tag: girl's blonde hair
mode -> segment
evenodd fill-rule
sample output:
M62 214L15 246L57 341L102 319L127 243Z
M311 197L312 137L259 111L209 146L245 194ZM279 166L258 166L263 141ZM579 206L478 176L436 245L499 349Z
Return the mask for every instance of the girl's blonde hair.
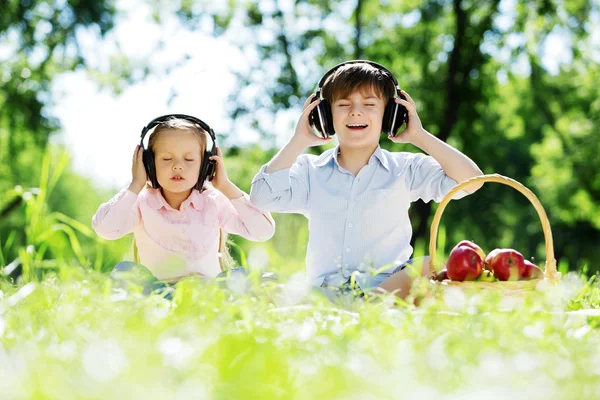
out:
M173 117L163 122L159 123L149 135L147 148L154 151L154 145L162 132L173 129L187 130L193 133L197 138L200 144L200 150L201 164L203 166L205 153L207 146L207 138L209 134L199 125L187 120ZM219 241L219 258L220 266L222 271L233 267L234 261L230 253L227 243L227 234L220 228ZM134 262L139 263L139 259L137 247L134 238L133 245L133 250ZM201 183L201 191L213 186L209 182ZM146 188L152 188L147 182Z

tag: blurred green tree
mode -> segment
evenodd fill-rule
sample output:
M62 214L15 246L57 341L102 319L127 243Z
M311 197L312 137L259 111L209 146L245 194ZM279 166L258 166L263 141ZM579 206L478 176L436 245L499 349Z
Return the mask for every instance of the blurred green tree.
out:
M386 65L416 101L424 126L437 137L457 147L477 162L485 173L501 173L522 182L541 198L553 226L556 257L570 262L571 267L589 265L590 272L599 268L597 244L600 237L598 225L598 188L600 184L593 152L600 147L598 130L598 86L593 83L598 74L598 54L590 40L591 16L598 18L599 4L593 0L528 2L524 0L476 2L471 0L400 1L327 1L299 0L292 3L252 1L215 8L206 3L182 1L179 15L184 22L212 19L214 35L231 35L246 55L247 69L238 71L239 84L229 100L232 118L247 117L268 143L273 144L282 132L273 132L273 119L264 116L300 106L315 87L320 77L329 67L348 59L369 59ZM538 260L545 259L541 225L534 210L524 197L506 186L490 184L475 195L450 205L441 222L448 227L448 246L465 238L476 240L488 251L495 247L513 247ZM417 202L410 210L414 228L413 244L428 241L433 205ZM553 72L544 66L543 59L556 45L564 45L564 54ZM419 151L411 146L397 146L382 138L381 147L398 151Z

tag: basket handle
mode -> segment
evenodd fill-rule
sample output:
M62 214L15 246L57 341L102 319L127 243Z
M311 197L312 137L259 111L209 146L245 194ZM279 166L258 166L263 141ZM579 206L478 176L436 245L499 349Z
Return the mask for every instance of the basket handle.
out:
M556 265L556 261L554 257L553 241L550 224L545 211L539 200L534 193L516 180L497 174L488 174L474 177L462 182L449 191L442 200L439 205L434 216L430 232L430 243L429 248L431 277L435 276L438 263L436 252L436 245L438 229L442 214L446 206L455 194L471 184L475 183L498 182L512 187L523 194L532 204L536 210L541 221L545 240L545 250L546 256L544 278L552 280L557 279L561 276L557 274Z

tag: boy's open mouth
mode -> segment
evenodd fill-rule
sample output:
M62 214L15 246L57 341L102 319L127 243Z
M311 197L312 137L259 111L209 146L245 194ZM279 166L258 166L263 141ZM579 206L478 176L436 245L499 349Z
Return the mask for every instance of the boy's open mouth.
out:
M180 175L176 175L171 178L172 181L179 181L186 180Z
M347 124L346 126L348 129L357 131L362 130L367 128L369 126L366 124Z

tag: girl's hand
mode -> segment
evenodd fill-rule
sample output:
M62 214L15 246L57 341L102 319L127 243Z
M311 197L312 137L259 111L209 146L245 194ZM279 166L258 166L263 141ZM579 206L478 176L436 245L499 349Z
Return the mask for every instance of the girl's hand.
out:
M208 158L216 162L215 170L215 174L211 182L214 188L222 192L224 192L231 183L228 178L227 173L225 169L222 153L219 147L217 146L216 150L217 154Z
M299 148L306 149L304 148L326 144L331 141L331 137L324 139L319 137L314 133L309 121L310 113L320 102L320 100L312 101L315 95L313 93L304 103L301 115L296 126L295 132L291 140L293 142L297 144Z
M143 162L143 148L139 145L137 145L133 154L132 165L132 181L128 189L138 194L144 187L148 179L146 171Z
M413 143L413 140L419 135L424 132L421 121L416 110L416 104L409 94L402 90L401 93L405 96L407 100L399 98L395 99L395 102L404 106L408 112L408 124L404 131L403 131L396 136L387 136L390 140L396 143Z

